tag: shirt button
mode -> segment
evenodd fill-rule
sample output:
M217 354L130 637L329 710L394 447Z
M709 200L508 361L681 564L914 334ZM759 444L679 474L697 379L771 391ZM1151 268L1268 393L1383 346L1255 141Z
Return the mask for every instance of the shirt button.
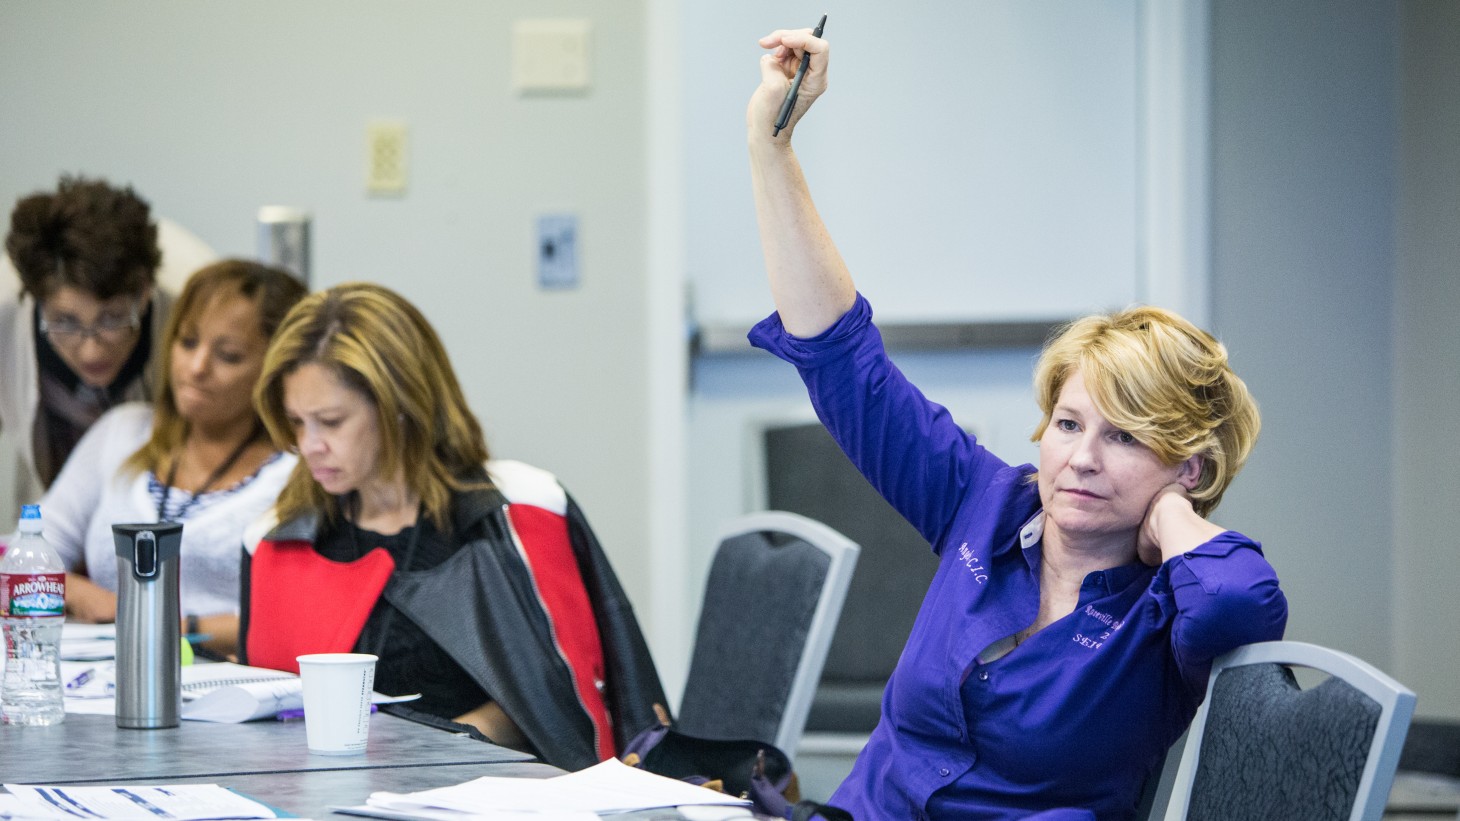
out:
M978 679L981 681L987 681L989 677L988 671L980 671L978 674Z
M947 768L940 768L939 773L941 776L946 777L950 775L950 770Z

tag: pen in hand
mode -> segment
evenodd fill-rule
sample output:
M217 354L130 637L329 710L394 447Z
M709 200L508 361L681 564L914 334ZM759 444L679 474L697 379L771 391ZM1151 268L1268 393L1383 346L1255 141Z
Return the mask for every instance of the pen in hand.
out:
M786 127L796 102L800 87L809 64L809 52L803 52L800 64L795 74L779 112L775 125L773 136L778 136L780 131ZM813 31L813 36L821 38L827 19L827 15L823 14L818 24Z

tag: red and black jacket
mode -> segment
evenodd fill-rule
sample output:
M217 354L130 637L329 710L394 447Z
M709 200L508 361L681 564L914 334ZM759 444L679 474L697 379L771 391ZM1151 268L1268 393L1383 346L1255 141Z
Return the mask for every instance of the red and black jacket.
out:
M658 676L629 602L583 514L550 473L516 462L494 461L487 464L494 488L456 493L452 501L451 532L464 543L447 561L429 570L398 574L388 553L378 548L351 564L332 561L313 550L320 518L313 514L276 525L260 539L247 539L242 576L241 659L252 665L297 671L297 654L351 651L378 596L382 596L438 643L501 707L548 763L573 771L613 756L639 731L657 722L652 705L666 703Z

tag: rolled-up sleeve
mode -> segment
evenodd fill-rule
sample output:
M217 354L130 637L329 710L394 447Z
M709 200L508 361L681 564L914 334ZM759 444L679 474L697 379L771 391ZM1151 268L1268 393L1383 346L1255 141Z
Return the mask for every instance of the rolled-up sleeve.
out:
M926 398L888 358L880 335L872 321L872 308L860 293L851 309L827 330L815 337L797 338L786 332L776 313L759 323L749 333L751 343L797 366L816 413L846 455L878 492L937 549L959 506L984 491L1006 465L959 426L944 407Z
M1240 646L1256 642L1282 639L1289 609L1275 572L1263 555L1260 544L1235 531L1227 531L1183 555L1166 561L1152 586L1164 605L1175 610L1171 634L1172 650L1186 682L1196 693L1204 690L1213 659Z

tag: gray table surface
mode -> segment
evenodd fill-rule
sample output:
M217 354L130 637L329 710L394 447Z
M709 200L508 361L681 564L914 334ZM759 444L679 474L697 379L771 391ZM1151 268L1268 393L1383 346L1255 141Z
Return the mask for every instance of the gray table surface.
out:
M254 774L503 763L533 761L532 756L378 712L372 716L366 754L351 756L328 756L308 753L303 721L281 722L268 720L237 724L218 724L183 720L178 728L151 730L118 729L112 716L70 714L62 724L46 727L0 726L0 780L12 783L41 783L134 782Z
M256 721L243 724L217 724L183 721L179 727L161 730L121 730L111 716L70 714L62 724L49 727L0 726L0 782L60 784L218 784L238 791L272 807L298 817L345 821L349 816L333 814L331 807L363 804L373 791L410 792L458 784L483 776L547 778L565 772L519 752L385 714L373 715L366 754L357 756L325 756L307 753L303 722ZM681 821L684 817L672 809L615 815L620 821Z

